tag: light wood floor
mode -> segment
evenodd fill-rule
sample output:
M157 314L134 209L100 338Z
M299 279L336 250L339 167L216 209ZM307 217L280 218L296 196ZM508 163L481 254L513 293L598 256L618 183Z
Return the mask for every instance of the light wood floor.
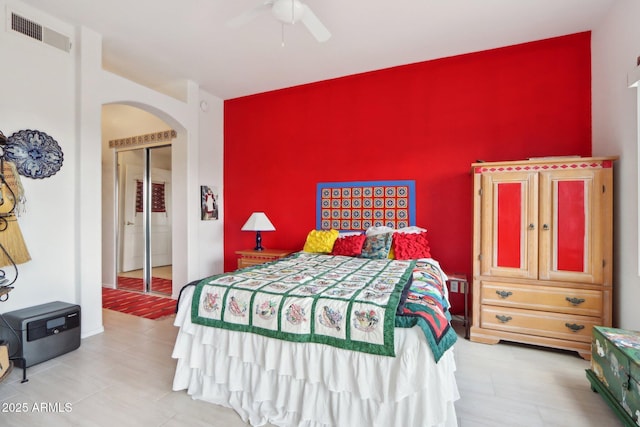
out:
M28 383L20 384L21 370L15 369L0 386L0 426L28 426L183 427L241 427L246 425L233 411L211 404L193 400L184 392L171 392L175 362L170 356L177 331L171 318L159 321L149 320L103 309L105 333L84 339L79 349L28 369ZM456 404L459 425L465 427L488 426L557 426L608 427L621 425L599 395L591 391L584 373L589 364L572 353L543 350L524 346L501 344L493 346L475 343L460 338L456 346L457 378L461 398ZM42 404L49 404L49 409L39 413L33 409ZM64 412L64 403L69 403L68 412ZM16 412L16 408L25 408L27 412ZM56 402L63 411L54 410Z

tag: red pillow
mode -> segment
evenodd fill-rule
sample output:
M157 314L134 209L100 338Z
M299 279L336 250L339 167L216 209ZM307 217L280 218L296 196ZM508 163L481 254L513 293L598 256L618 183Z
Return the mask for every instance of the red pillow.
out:
M335 241L331 255L355 256L359 256L362 252L363 245L366 238L366 234L361 234L359 235L355 235L340 237Z
M424 258L431 258L430 249L426 236L426 232L414 233L405 233L397 232L393 234L393 246L395 257L395 259L402 260Z

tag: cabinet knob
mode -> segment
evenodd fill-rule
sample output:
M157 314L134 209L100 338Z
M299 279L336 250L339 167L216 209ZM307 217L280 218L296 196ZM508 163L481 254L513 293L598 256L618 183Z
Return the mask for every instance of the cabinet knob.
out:
M506 323L513 319L511 318L513 317L502 315L496 315L496 318L502 323Z
M534 224L532 223L530 223L528 227L529 230L534 230L535 228Z
M512 295L512 293L511 291L497 290L496 293L498 295L502 298L504 299L507 298Z
M548 224L544 224L543 226L543 230L549 230L550 228Z
M570 297L566 297L566 301L567 301L573 305L573 306L577 306L585 302L585 299L581 298Z
M565 322L565 326L574 332L574 333L584 329L585 326L584 325L580 325L573 323L574 324L566 323Z

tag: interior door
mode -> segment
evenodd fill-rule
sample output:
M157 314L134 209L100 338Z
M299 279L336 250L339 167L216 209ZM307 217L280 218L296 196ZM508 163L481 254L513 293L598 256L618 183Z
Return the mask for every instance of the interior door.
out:
M125 159L135 158L145 153L142 149L128 152L120 152L119 157L124 162L120 163L124 166L124 208L121 212L122 238L122 246L121 265L120 272L130 272L136 270L141 270L144 268L145 246L144 221L141 208L139 213L136 206L143 201L141 191L143 190L144 174L144 164L140 164L129 162Z
M171 196L172 192L171 173L171 146L161 146L122 151L118 153L119 187L121 194L119 198L119 219L120 251L118 271L118 287L145 292L157 292L171 294L172 256L172 238L171 234L172 222Z
M171 146L164 146L149 150L149 161L150 179L149 198L148 202L150 215L148 228L150 261L149 289L154 292L172 294L171 270L172 262L172 237L171 230L172 226L171 203L172 188L171 173Z

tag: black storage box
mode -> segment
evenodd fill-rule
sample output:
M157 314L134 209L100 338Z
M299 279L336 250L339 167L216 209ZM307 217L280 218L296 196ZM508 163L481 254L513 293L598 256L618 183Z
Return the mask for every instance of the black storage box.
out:
M7 327L4 322L0 322L0 338L9 341L12 355L12 359L16 360L16 366L23 368L29 367L74 350L80 347L81 306L57 301L4 313L3 317L20 338L20 342L16 342L16 336ZM16 354L12 354L16 348L18 349Z

